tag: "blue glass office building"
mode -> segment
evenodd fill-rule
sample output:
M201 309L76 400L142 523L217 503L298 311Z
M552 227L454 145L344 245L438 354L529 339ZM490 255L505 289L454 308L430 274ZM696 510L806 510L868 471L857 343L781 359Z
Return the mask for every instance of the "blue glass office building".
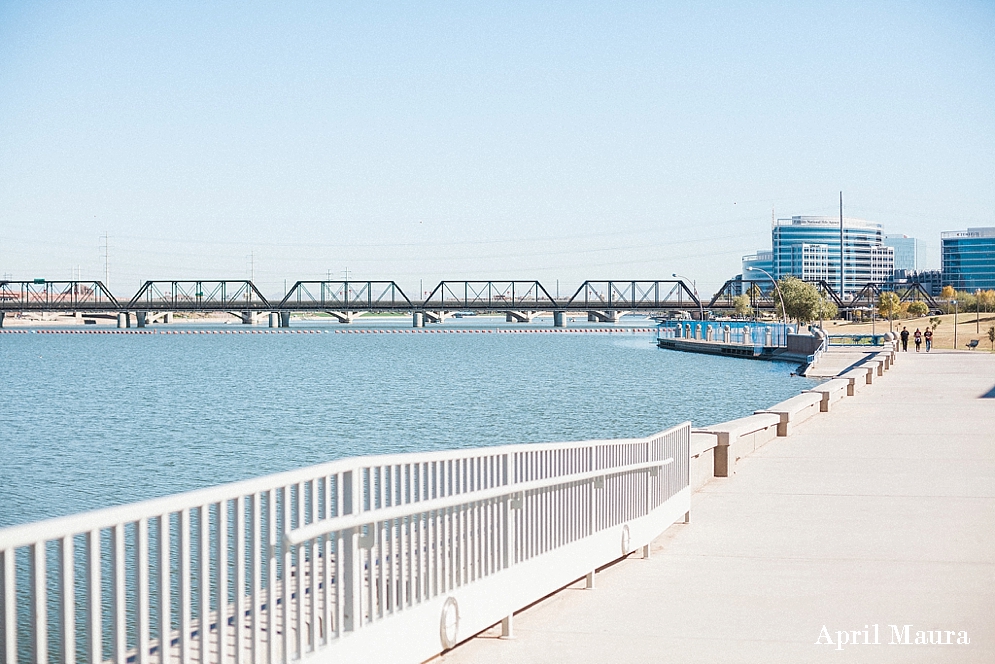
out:
M958 290L971 292L979 289L984 290L995 289L995 226L985 228L972 228L962 231L950 231L941 233L942 275L944 285L949 285Z
M810 279L813 274L825 274L827 282L836 290L846 295L853 294L872 281L883 281L891 272L881 263L890 260L891 251L884 252L882 228L880 224L857 219L845 218L843 226L844 266L841 285L840 262L840 221L838 217L795 216L777 220L772 229L773 275L777 279L787 276ZM806 266L806 255L826 264ZM824 245L827 249L815 251L816 245ZM875 268L872 272L872 261Z
M884 245L894 248L894 270L916 271L918 269L917 256L917 239L905 235L893 234L885 235Z

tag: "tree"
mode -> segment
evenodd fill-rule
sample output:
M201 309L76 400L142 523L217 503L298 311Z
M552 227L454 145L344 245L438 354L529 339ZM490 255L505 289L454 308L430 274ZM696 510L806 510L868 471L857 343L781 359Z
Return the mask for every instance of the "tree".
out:
M877 305L879 314L882 318L891 319L895 318L897 314L901 314L901 308L898 295L892 292L882 292L879 296Z
M775 301L780 309L783 295L783 307L786 315L801 324L808 323L819 318L823 298L815 286L794 277L785 277L778 282L779 290L775 291Z
M929 310L928 306L923 301L916 301L909 304L908 309L908 313L912 316L918 318L926 315Z
M934 331L942 322L942 317L931 317L929 320L929 324Z
M830 320L835 319L838 315L838 308L836 304L828 298L820 296L820 309L818 313L820 320Z
M949 300L955 299L956 295L956 292L952 286L948 285L942 287L940 298L942 299Z
M987 333L988 337L991 343L993 351L995 351L995 327L990 327Z
M749 295L744 294L736 297L733 300L734 309L737 316L746 317L750 316L752 313L752 309Z

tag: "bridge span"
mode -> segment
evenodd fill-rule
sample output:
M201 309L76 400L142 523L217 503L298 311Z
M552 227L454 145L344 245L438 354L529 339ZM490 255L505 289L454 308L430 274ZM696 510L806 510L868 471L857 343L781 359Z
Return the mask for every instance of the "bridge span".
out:
M130 299L117 298L101 281L52 281L40 279L29 281L0 281L0 328L7 312L65 313L80 316L116 316L120 327L130 327L133 319L138 328L157 322L170 323L175 313L229 313L252 325L268 315L270 327L289 327L292 313L324 312L342 323L350 323L360 316L372 313L409 313L416 328L428 323L440 323L457 312L480 314L504 314L508 322L528 323L539 314L552 315L555 327L565 327L568 314L585 314L589 322L614 323L625 313L662 314L684 310L692 318L704 319L706 310L733 310L736 298L745 295L753 311L777 311L779 306L774 285L771 281L728 280L707 303L682 280L587 280L567 298L554 295L539 281L513 280L441 281L422 299L409 297L395 281L298 281L280 298L267 298L251 280L149 280ZM886 284L870 283L844 298L825 281L811 282L843 313L874 308L881 293L890 289ZM892 287L900 301L922 300L933 310L938 304L919 283Z
M51 312L90 315L117 315L121 326L130 326L133 316L138 328L157 322L171 322L173 314L226 312L251 325L268 314L270 326L289 326L291 313L324 312L346 324L367 313L411 313L414 327L421 327L427 322L440 323L457 312L505 314L508 322L528 322L541 313L552 314L556 327L565 327L567 314L583 313L593 322L616 322L624 312L658 313L679 310L703 313L702 302L682 280L585 281L571 296L563 298L552 295L539 281L442 281L423 299L411 299L395 281L297 281L281 299L268 298L249 280L147 281L129 300L119 299L100 281L49 281L40 279L31 281L0 281L0 326L5 312Z

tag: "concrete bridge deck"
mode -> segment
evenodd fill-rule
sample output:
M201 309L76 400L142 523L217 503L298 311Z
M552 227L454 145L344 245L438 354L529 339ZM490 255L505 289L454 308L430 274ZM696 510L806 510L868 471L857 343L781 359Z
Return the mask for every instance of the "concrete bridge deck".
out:
M730 477L713 479L693 497L691 524L673 526L654 542L650 560L635 555L598 573L595 591L577 584L515 615L515 640L499 640L500 629L488 631L435 660L441 664L488 662L706 662L995 662L995 355L935 350L929 354L901 353L893 369L858 393L741 460ZM910 626L910 641L919 629L953 631L952 645L891 645L891 625ZM837 650L837 631L850 631L849 642ZM835 645L816 645L824 626ZM880 645L863 644L865 628L872 643L878 625ZM957 632L966 632L971 643L957 646Z

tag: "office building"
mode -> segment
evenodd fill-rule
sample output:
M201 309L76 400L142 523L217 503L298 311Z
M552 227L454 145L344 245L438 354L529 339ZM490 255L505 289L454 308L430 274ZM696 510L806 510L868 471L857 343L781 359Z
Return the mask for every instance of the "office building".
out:
M916 271L918 269L917 256L918 243L916 239L902 234L889 234L884 237L883 245L894 248L894 270Z
M950 231L941 233L942 278L944 285L949 285L958 290L972 292L978 289L986 290L995 288L995 226L994 227L972 228L961 231Z
M883 283L890 279L895 271L896 251L892 246L882 246L880 247L871 247L870 280L877 283Z
M887 280L888 288L893 289L907 287L914 284L919 284L925 292L929 293L933 298L941 296L942 284L942 274L940 270L913 271L900 269L896 269L891 278Z
M742 280L749 281L760 281L770 279L761 270L773 275L773 254L771 250L762 250L757 250L756 254L742 257Z
M812 280L823 278L835 289L845 295L851 295L872 281L885 282L894 268L894 252L884 249L881 224L845 217L843 227L843 271L840 270L840 221L837 217L795 216L776 220L772 229L773 276L777 279L788 276Z

